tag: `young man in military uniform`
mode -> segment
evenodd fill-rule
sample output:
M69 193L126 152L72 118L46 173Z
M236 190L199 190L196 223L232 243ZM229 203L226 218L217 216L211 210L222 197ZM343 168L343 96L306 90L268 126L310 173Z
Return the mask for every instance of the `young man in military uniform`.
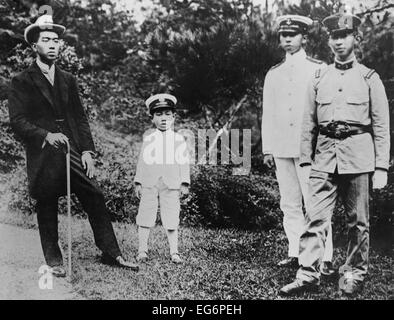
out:
M374 189L386 186L390 146L388 102L383 84L376 72L357 62L354 53L354 47L358 39L358 27L361 22L356 16L341 14L326 17L323 22L329 33L329 44L335 56L335 62L322 71L318 71L309 86L307 103L303 123L300 163L303 167L312 166L309 183L309 203L307 207L307 228L301 237L300 244L299 268L295 281L282 288L279 294L290 295L303 291L316 289L320 281L320 266L332 216L338 198L341 196L345 210L348 232L347 258L340 270L339 286L344 294L353 295L360 290L368 269L369 235L369 201L370 181Z
M138 266L127 261L123 258L116 239L102 193L93 179L94 163L92 157L95 149L90 129L79 96L75 77L54 65L59 53L59 37L65 32L65 27L54 23L51 15L43 15L25 30L25 38L37 55L36 61L27 69L13 78L9 93L9 110L11 126L25 143L27 158L27 169L30 195L37 200L37 217L41 242L46 262L54 276L65 277L61 251L58 244L58 198L66 192L66 166L64 148L68 141L71 148L71 190L76 194L88 216L93 230L95 242L102 253L102 262L108 264L131 269L137 272Z
M309 167L300 168L299 163L301 125L305 104L307 85L317 70L325 66L323 62L307 56L302 46L306 44L308 29L313 22L309 18L297 15L285 15L278 18L280 46L286 51L286 58L280 63L270 69L265 79L263 97L262 134L264 161L269 167L276 166L276 173L281 197L280 206L284 214L283 223L285 232L289 242L288 257L277 264L281 266L291 266L298 267L299 243L300 236L304 230L306 223L303 211L303 205L306 201L308 187ZM331 229L330 227L322 268L323 273L327 275L333 274L331 261L332 257L332 248Z

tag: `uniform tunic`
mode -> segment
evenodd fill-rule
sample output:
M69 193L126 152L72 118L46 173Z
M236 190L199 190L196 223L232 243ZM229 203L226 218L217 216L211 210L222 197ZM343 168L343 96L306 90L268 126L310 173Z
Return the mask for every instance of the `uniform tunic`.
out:
M338 198L342 198L348 227L348 236L347 257L342 269L347 271L344 276L363 281L368 270L369 234L369 201L370 175L376 168L387 169L389 164L390 137L389 132L389 108L383 84L375 72L353 60L348 62L346 68L332 64L314 77L309 86L307 102L303 125L300 165L312 164L309 185L309 200L306 211L307 227L300 240L300 253L299 258L300 268L297 273L297 278L305 281L318 283L320 278L319 266L323 256L325 242ZM356 125L370 125L373 131L350 136L343 139L336 139L320 134L318 129L320 125L326 126L330 121L342 121Z

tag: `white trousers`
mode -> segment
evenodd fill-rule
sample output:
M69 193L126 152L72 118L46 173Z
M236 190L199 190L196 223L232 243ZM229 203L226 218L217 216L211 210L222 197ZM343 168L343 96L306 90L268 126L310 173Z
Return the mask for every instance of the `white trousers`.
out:
M299 245L300 237L303 233L306 226L306 222L303 211L303 199L306 206L307 202L309 179L311 166L301 167L299 165L299 158L279 158L275 157L276 175L279 186L280 196L280 207L284 215L283 220L283 225L289 244L288 253L289 257L299 257ZM331 261L333 254L332 233L332 229L330 224L328 235L326 240L326 244L323 261Z

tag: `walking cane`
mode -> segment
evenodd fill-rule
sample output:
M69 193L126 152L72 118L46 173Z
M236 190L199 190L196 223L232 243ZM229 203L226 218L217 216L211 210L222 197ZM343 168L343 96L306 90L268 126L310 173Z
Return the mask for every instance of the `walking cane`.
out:
M72 250L71 248L72 244L71 223L71 192L70 171L70 145L68 141L66 142L67 148L66 159L66 163L67 185L67 211L68 233L68 273L69 281L71 281L72 267L72 263L71 259L72 257Z

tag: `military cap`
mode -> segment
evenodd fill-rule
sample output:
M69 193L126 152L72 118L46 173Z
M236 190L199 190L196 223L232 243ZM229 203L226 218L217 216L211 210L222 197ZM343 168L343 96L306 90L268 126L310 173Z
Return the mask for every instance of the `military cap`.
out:
M150 97L145 101L145 105L146 105L150 114L153 114L153 112L159 109L167 109L169 108L175 110L175 106L177 102L177 100L175 96L169 94L163 93L161 94L157 94Z
M38 31L52 31L56 33L60 36L65 32L66 28L63 26L59 24L55 24L53 21L52 15L43 15L39 17L38 17L35 23L27 27L24 32L24 37L27 43L32 44L33 38L32 38L34 33Z
M358 31L358 28L361 23L361 21L358 17L354 15L337 13L337 14L332 15L325 18L322 22L323 24L326 28L329 34L331 34L339 32L353 32Z
M285 15L278 17L277 22L279 25L278 33L286 32L299 33L305 34L307 33L309 28L312 24L313 20L307 17L299 15Z

